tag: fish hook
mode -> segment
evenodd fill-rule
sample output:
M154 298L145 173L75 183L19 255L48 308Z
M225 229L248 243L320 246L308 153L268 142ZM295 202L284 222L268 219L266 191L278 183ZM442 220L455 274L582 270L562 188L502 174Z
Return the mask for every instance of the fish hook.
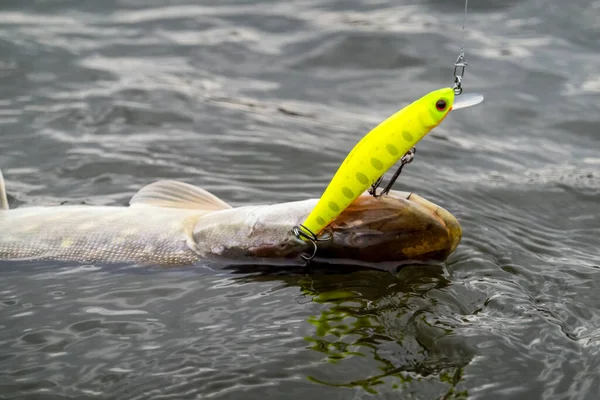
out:
M392 177L390 181L380 194L376 194L376 190L379 186L383 180L383 174L371 187L368 191L373 197L377 198L382 196L388 194L392 187L395 182L401 173L404 166L407 164L411 163L414 159L416 152L416 147L414 147L406 153L401 159L401 165Z
M329 234L324 237L319 238L318 236L305 226L301 224L293 227L292 232L298 239L303 239L309 241L313 246L313 251L311 255L307 256L303 254L300 255L301 258L306 261L307 266L310 262L316 255L318 249L317 242L323 242L330 241L333 235Z

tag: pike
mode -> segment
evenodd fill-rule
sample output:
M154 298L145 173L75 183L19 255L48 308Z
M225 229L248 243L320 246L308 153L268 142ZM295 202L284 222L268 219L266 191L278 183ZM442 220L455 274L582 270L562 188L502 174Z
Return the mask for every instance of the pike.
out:
M68 205L49 207L38 206L9 209L4 181L0 171L0 260L44 260L89 263L130 263L175 266L191 265L205 261L215 261L229 264L258 263L274 265L303 263L299 255L311 251L311 244L297 238L291 233L293 227L306 218L319 200L311 199L277 204L234 207L205 190L189 184L173 180L158 181L144 187L131 198L129 207L110 206ZM386 196L375 198L366 193L360 196L325 229L333 238L319 246L316 260L327 262L343 261L356 264L391 262L444 260L456 249L462 233L459 223L449 212L417 195L405 192L392 191Z

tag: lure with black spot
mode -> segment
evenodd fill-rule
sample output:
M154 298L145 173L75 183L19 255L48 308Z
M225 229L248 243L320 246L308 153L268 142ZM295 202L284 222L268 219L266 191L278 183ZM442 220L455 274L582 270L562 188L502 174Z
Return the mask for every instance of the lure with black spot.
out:
M375 182L430 131L441 123L453 106L454 100L454 90L450 88L442 88L428 94L405 107L378 125L360 140L348 155L341 165L315 207L302 225L313 233L318 234L328 225L359 196Z

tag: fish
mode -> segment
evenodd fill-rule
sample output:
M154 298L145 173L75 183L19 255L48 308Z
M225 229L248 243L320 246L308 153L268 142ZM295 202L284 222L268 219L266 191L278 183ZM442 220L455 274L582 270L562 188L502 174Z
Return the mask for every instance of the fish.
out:
M369 187L373 184L428 133L442 122L453 108L465 108L483 102L483 96L478 94L464 95L455 105L455 93L453 88L442 88L429 93L400 110L382 122L365 135L354 147L343 161L314 208L300 226L314 235L319 235L327 225L333 221L341 212Z
M310 199L274 204L247 205L235 207L200 187L174 180L160 180L143 187L130 199L128 206L69 205L20 207L9 209L4 180L0 171L0 260L40 260L111 264L118 263L170 266L184 266L207 262L218 262L224 264L300 265L304 263L300 256L311 251L311 244L292 235L292 228L305 218L319 199ZM462 235L460 224L450 212L415 194L393 191L384 198L375 198L367 194L359 197L327 227L331 241L319 244L316 260L331 263L341 261L365 265L390 262L444 260L455 250Z

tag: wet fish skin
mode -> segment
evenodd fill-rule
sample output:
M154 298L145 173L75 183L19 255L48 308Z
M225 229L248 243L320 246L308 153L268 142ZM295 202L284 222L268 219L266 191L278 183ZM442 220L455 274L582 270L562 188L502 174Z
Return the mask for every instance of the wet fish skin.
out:
M270 205L247 206L234 208L202 189L177 181L159 181L143 188L131 199L129 207L68 206L46 207L27 207L10 210L6 206L0 209L0 260L51 260L90 263L129 263L171 265L191 265L203 260L216 260L227 263L264 262L271 264L298 264L303 262L298 255L311 250L311 244L296 238L291 234L291 228L304 220L319 200L313 199ZM376 199L366 193L362 195L327 228L334 240L319 245L318 258L328 260L350 259L362 262L397 262L409 259L443 260L453 251L460 240L460 226L454 217L444 209L415 195L411 201L411 193L391 191L389 195ZM6 198L3 181L0 174L0 199Z
M191 226L202 213L194 210L161 209L121 207L69 206L23 208L0 212L0 259L21 260L51 260L81 262L86 263L101 262L112 263L127 262L172 265L189 264L198 261L200 255L190 246L191 236Z
M0 259L21 260L29 259L62 261L119 263L126 262L171 265L193 264L203 259L218 260L241 260L258 257L253 250L259 247L272 247L279 251L262 254L267 258L295 258L310 245L291 236L291 228L302 217L308 214L310 207L317 203L315 199L275 205L248 206L209 212L195 210L155 207L108 207L86 206L30 207L0 212Z

